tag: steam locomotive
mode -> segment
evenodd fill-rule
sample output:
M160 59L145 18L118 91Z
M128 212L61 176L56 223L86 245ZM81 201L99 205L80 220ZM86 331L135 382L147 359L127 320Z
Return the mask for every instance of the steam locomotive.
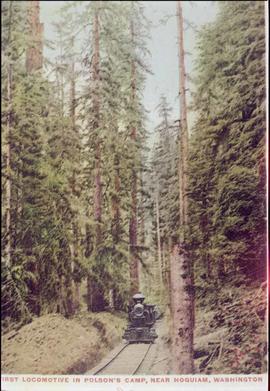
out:
M128 314L129 322L124 334L123 338L130 343L136 343L141 342L148 343L146 342L152 343L158 336L156 333L154 326L157 314L157 309L156 311L155 305L147 304L143 303L145 298L143 294L138 293L133 296L133 300L134 304L128 306Z

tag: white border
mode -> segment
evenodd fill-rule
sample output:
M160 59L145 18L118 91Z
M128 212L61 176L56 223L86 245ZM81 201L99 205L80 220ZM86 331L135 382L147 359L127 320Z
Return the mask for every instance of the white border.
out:
M66 376L56 375L2 375L2 391L86 391L164 391L162 390L177 391L181 390L190 391L223 391L227 390L248 391L266 391L268 382L267 374L257 375L244 375L183 375L137 376L119 375L109 376L75 375ZM6 382L5 378L10 378Z
M1 391L104 391L159 391L163 390L176 391L251 391L264 391L268 390L268 374L252 375L171 375L149 376L105 376L71 375L67 376L57 375L27 375L1 374ZM268 108L269 96L268 88L269 78L268 74L269 66L269 41L268 2L265 0L265 9L266 61L266 150L266 204L267 218L269 210L269 187L268 183L269 175L269 138L268 134L269 126L269 112ZM267 281L269 285L269 265L268 261L269 257L269 236L268 217L267 219L267 241L266 243ZM269 293L267 288L267 315L269 315ZM269 343L269 327L267 323L268 345Z

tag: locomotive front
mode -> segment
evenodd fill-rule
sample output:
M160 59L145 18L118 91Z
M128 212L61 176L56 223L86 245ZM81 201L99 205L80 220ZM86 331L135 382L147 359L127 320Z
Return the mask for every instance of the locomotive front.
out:
M129 323L127 328L125 331L123 338L131 343L138 342L153 342L158 337L155 330L153 326L155 322L155 318L154 305L144 304L145 297L140 293L133 295L133 300L134 304L129 307L129 313L128 311L129 319Z

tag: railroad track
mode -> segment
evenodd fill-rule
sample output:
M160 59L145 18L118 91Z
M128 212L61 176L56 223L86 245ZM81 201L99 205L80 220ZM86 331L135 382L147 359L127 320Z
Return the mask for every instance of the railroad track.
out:
M136 343L134 344L126 344L124 345L105 362L100 365L99 367L95 367L91 373L92 375L119 374L124 374L135 375L139 370L146 359L153 343L148 344L142 343Z

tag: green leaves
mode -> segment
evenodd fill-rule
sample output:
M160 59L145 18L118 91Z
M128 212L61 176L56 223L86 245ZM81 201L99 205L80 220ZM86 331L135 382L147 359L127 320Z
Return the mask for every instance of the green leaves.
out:
M261 245L266 231L259 222L264 220L262 200L264 189L258 187L260 181L257 156L264 141L265 127L265 111L264 107L265 95L265 70L262 64L264 60L264 5L259 2L220 2L220 11L216 21L204 28L199 36L196 87L194 95L194 106L199 116L191 140L190 167L190 186L191 206L193 242L201 255L198 262L202 262L203 254L207 251L211 257L213 267L222 260L229 269L232 263L251 265L254 269L260 268L263 261ZM199 229L207 229L206 236L198 234ZM202 223L207 216L207 227Z

